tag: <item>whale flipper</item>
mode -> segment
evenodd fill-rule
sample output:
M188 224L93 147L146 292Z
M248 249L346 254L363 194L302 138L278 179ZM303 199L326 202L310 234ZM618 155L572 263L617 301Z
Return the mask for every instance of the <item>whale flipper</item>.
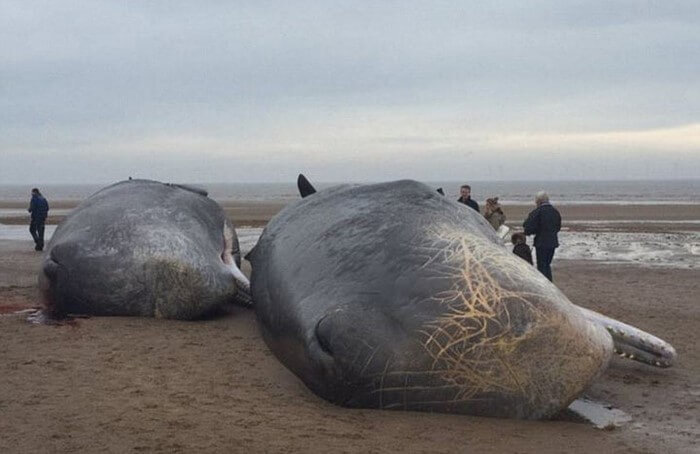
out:
M312 194L316 193L316 189L313 186L303 174L299 174L297 182L298 189L302 198L304 198Z

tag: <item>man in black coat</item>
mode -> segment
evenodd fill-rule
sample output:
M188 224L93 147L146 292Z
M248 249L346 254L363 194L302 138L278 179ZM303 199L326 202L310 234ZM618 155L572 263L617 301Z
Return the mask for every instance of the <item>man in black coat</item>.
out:
M31 192L32 196L28 210L31 214L31 219L29 231L33 238L35 243L35 251L42 251L44 246L44 237L45 223L49 209L48 203L37 188L33 188Z
M477 202L470 198L471 191L471 187L465 184L461 186L460 191L460 197L457 201L468 206L478 212L480 212L479 206Z
M557 235L561 228L561 218L560 214L549 202L549 198L546 192L542 191L536 195L535 202L538 207L529 214L523 225L525 234L528 235L535 235L534 244L536 251L536 260L538 270L552 282L552 278L551 263L553 259L554 253L559 244Z

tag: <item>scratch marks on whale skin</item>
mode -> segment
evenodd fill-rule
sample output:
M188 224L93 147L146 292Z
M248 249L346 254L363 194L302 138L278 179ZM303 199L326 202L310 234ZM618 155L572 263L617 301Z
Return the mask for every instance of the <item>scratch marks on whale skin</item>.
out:
M143 290L142 297L146 298L142 303L144 307L151 307L153 311L152 315L158 318L193 318L199 316L209 308L221 303L218 299L227 294L219 291L215 277L212 273L203 272L195 266L165 257L154 257L144 263L142 276L137 279ZM233 291L227 293L233 294Z
M426 338L424 346L433 360L432 369L442 371L442 377L445 382L455 385L458 390L456 399L467 399L484 392L504 392L528 394L522 384L530 380L527 368L522 367L522 359L514 358L514 352L522 341L531 334L527 325L538 323L543 315L525 298L516 292L505 289L497 283L486 265L493 257L488 249L467 243L468 239L464 237L455 239L450 248L444 249L447 271L453 278L458 277L451 288L432 298L435 303L446 307L447 311L424 330ZM524 322L516 330L513 324L512 315L516 312ZM486 251L475 256L474 251Z
M431 244L421 248L426 257L425 265L451 283L449 288L430 298L430 302L446 308L440 317L425 326L423 347L432 360L432 369L444 384L454 388L453 402L463 402L489 395L507 395L533 408L552 406L552 401L563 401L574 398L586 379L596 374L605 356L603 349L585 338L591 334L585 325L574 326L564 310L557 310L557 301L564 296L532 271L531 266L521 260L514 260L507 250L496 247L486 239L450 228L437 228L430 231ZM523 275L529 282L523 291Z

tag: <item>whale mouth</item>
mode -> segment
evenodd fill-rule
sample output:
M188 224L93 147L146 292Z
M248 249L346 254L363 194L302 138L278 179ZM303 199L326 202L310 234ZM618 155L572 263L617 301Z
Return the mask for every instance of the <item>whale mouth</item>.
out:
M40 294L45 314L50 318L60 318L65 315L64 310L60 301L58 293L59 277L59 273L65 273L65 269L61 265L55 258L52 253L43 263L39 281Z
M226 222L223 229L223 236L224 240L223 249L220 256L222 262L231 273L236 284L236 290L235 303L247 307L252 306L252 299L250 287L250 281L240 269L237 263L241 258L235 259L241 255L238 249L238 242L235 238L233 228Z
M590 321L604 327L612 337L614 345L614 352L621 357L644 363L654 367L667 368L672 366L676 360L677 354L673 346L667 342L640 329L603 315L591 310L577 306Z

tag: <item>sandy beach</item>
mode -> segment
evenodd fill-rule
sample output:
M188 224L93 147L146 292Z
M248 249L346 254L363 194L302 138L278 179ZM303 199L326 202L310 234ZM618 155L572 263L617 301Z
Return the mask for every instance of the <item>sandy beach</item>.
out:
M253 311L233 308L218 318L193 322L117 317L82 318L61 326L30 325L18 311L37 307L36 270L41 259L28 236L0 239L0 452L34 453L49 452L505 452L531 453L588 452L681 453L700 452L700 357L695 340L700 327L700 268L699 259L700 205L589 205L559 206L565 221L561 248L553 263L555 282L572 302L640 327L674 344L680 361L671 369L656 369L616 358L607 372L586 391L587 396L626 412L632 420L612 430L598 430L589 424L564 421L517 421L440 414L346 409L334 406L314 395L273 357L260 337ZM283 202L220 202L246 236L242 248L250 247L268 219L283 207ZM0 219L7 232L26 228L26 216L8 211ZM518 226L531 206L505 206L510 224ZM55 224L75 205L75 201L52 201L52 209L66 211L49 219ZM22 203L0 202L0 210L27 209ZM629 248L637 240L639 248Z

